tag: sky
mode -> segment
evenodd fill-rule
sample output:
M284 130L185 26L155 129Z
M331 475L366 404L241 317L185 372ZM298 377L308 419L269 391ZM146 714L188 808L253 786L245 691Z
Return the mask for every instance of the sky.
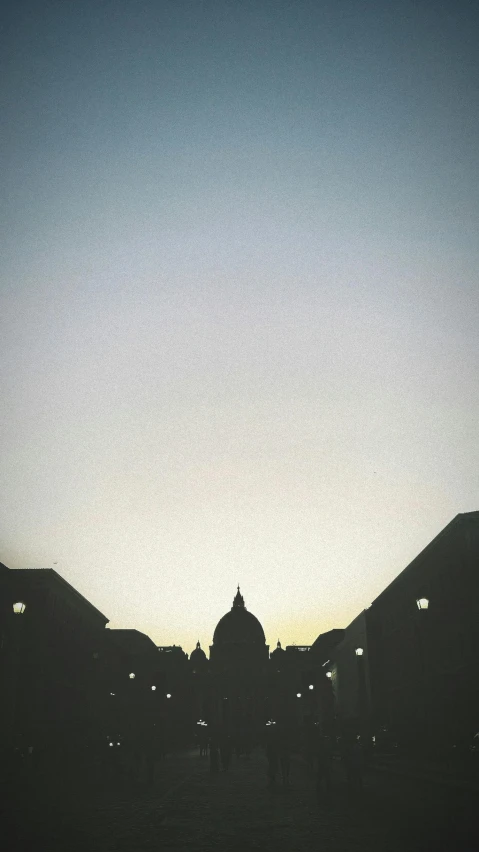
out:
M12 568L54 568L110 619L110 627L137 628L159 644L210 645L216 622L231 606L238 582L248 609L261 620L269 644L310 644L320 632L349 624L456 514L479 509L479 215L479 65L476 36L479 15L475 2L353 0L124 0L70 3L17 1L7 7L1 39L2 163L0 290L0 484L0 560Z

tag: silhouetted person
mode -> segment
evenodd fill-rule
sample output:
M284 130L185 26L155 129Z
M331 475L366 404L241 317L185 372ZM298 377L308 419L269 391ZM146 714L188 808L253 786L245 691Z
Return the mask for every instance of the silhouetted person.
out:
M219 746L222 769L224 770L228 770L230 765L232 752L232 741L231 736L227 728L223 727L220 734Z
M199 753L200 757L207 756L208 748L208 728L204 725L198 725L197 732L198 741L199 747Z
M213 726L210 735L209 747L210 753L210 771L213 773L218 772L219 768L219 741L218 732L215 726Z
M266 727L265 740L265 747L268 764L268 779L270 787L274 786L278 769L279 754L278 741L278 736L276 728L276 725L271 724Z
M243 727L239 727L236 731L235 735L234 746L235 753L237 757L247 753L246 733Z

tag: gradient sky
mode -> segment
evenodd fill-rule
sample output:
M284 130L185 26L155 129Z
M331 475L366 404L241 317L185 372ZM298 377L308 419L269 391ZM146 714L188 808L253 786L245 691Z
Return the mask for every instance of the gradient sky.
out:
M69 3L16 1L7 13L2 38L1 369L1 561L12 567L54 567L119 627L137 627L160 644L209 645L216 622L230 608L238 580L249 609L261 620L269 643L310 643L322 631L347 625L457 513L479 509L479 108L478 15L476 2L360 0L121 0Z

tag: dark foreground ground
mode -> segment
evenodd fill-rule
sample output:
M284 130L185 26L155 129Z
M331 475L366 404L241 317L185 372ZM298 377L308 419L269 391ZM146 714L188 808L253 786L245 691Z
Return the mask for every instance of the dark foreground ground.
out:
M138 784L129 789L117 782L105 790L93 782L80 788L72 782L54 791L25 791L19 796L4 796L1 832L5 840L10 835L4 849L74 852L142 852L147 849L162 852L204 852L208 850L280 852L391 852L417 850L448 850L462 852L479 850L478 812L479 796L474 792L397 775L388 771L370 771L365 775L363 793L351 802L340 764L335 764L333 794L330 802L318 801L313 780L301 757L293 758L290 789L267 787L265 754L258 749L249 757L234 758L230 771L211 775L207 758L200 758L196 750L168 757L158 766L154 787Z

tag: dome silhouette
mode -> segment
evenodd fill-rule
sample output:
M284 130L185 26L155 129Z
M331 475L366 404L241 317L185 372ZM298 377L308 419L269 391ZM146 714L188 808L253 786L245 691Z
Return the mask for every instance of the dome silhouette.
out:
M265 645L265 635L262 627L259 621L252 613L248 612L245 606L243 597L240 593L238 585L237 595L236 593L231 610L222 617L218 623L214 632L213 639L214 646L234 643L260 644Z
M195 648L192 652L190 656L190 661L196 662L199 661L207 660L206 654L201 647L200 642L198 641Z

